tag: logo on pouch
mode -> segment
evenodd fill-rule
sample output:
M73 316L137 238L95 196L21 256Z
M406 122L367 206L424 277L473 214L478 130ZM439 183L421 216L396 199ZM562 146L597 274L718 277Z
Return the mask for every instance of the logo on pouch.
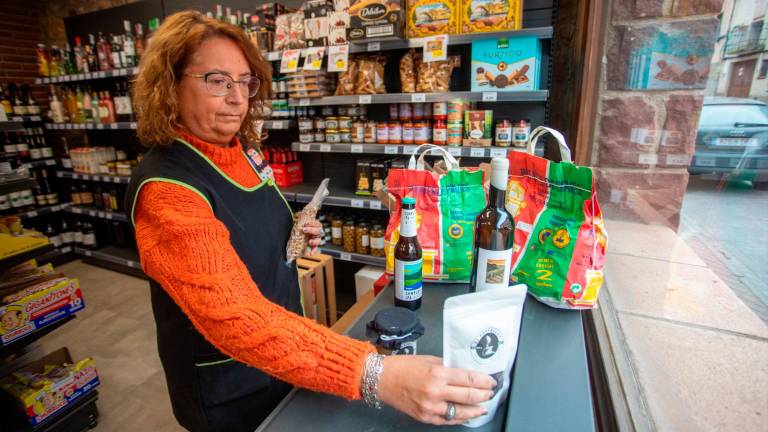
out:
M369 6L361 9L360 13L360 17L365 20L374 20L383 17L387 12L387 6L380 4L373 4Z
M482 332L478 337L474 339L470 347L472 351L472 355L475 360L481 363L487 363L496 354L503 343L502 333L497 328L489 327Z
M449 227L449 236L454 239L458 239L462 237L463 235L463 228L458 224L454 224Z

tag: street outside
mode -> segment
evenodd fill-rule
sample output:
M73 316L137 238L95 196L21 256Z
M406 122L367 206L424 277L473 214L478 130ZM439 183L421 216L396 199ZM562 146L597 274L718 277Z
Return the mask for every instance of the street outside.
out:
M678 235L693 248L713 271L726 282L736 295L764 321L768 324L768 275L765 270L768 263L768 191L754 189L749 181L736 181L722 184L716 176L692 176L685 196Z

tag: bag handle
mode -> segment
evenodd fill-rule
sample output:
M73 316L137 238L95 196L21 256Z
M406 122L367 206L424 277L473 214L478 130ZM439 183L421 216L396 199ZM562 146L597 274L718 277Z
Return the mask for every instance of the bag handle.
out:
M432 144L421 144L413 152L409 160L408 169L415 170L424 170L425 163L424 162L424 157L429 153L436 151L442 156L448 170L450 171L457 170L460 168L457 160L443 147ZM421 151L422 151L417 161L415 157Z
M544 136L548 133L555 137L559 147L561 159L561 161L568 162L572 162L571 152L567 145L566 145L564 136L558 130L543 126L539 126L533 130L529 139L527 146L527 152L530 154L535 154L536 146L540 137Z

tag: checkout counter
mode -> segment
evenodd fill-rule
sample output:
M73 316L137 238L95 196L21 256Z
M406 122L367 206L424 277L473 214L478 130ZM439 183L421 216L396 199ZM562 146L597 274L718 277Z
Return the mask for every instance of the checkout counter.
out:
M524 309L517 355L511 374L511 389L504 407L500 407L492 421L482 427L474 429L462 426L435 426L422 424L386 406L380 411L368 407L361 401L350 402L334 396L294 388L258 428L257 432L309 431L318 432L460 430L484 432L497 431L596 431L596 425L581 311L553 309L528 296ZM468 292L468 286L461 284L425 284L421 309L417 311L426 333L418 340L418 354L442 355L442 310L445 299ZM379 310L394 305L394 287L391 283L375 299L347 331L350 337L366 340L365 327Z

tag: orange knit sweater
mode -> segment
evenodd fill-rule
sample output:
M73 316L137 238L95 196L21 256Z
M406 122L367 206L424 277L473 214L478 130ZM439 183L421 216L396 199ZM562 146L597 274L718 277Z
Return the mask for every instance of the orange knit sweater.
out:
M212 210L199 195L183 187L163 182L150 182L141 189L135 210L136 236L141 262L145 273L162 286L206 339L224 353L241 362L248 364L296 386L337 395L350 399L360 399L360 383L365 355L375 351L372 345L343 336L272 303L261 294L230 242L228 230L214 215ZM260 180L245 158L236 139L226 148L203 142L182 132L183 138L202 152L224 172L244 187L256 186ZM284 254L284 245L263 245L276 248L274 253Z

